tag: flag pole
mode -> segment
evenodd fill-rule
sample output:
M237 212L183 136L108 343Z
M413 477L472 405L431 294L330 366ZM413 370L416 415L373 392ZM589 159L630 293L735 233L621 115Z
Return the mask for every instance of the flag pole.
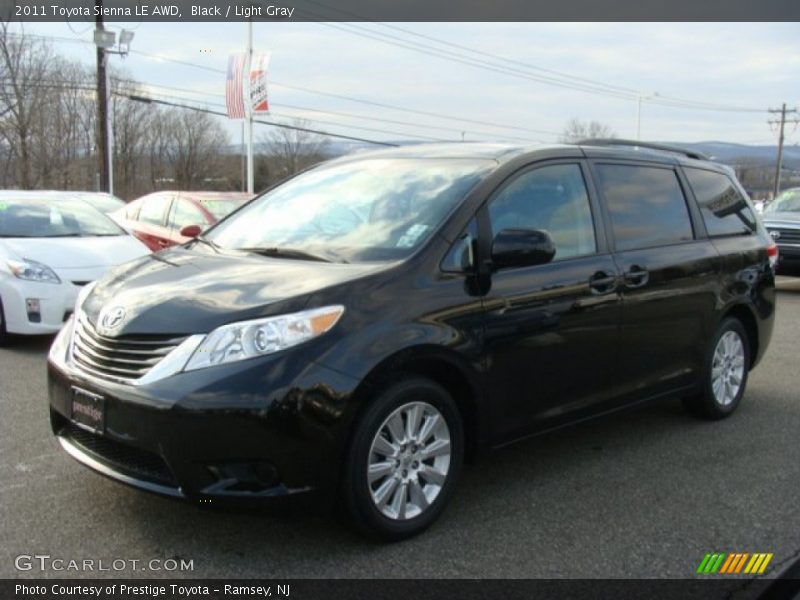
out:
M251 82L250 73L252 68L253 48L253 26L252 17L248 21L248 41L246 65L245 73L246 73L248 82L246 98L247 139L247 190L250 195L254 194L253 146L253 114L252 97L250 91Z

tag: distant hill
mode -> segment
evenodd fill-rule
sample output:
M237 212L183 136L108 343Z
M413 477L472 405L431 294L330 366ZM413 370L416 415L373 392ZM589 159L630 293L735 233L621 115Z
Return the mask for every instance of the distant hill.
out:
M750 145L713 141L689 143L670 142L670 144L702 152L723 163L732 164L746 160L758 164L774 164L777 156L777 146L771 145ZM785 145L783 155L784 168L800 169L800 145Z
M754 145L740 144L716 141L692 142L676 142L657 142L702 152L723 163L733 165L747 163L751 165L774 165L778 147L774 145ZM327 147L328 154L333 157L359 151L382 148L382 146L359 142L331 139ZM800 145L794 144L784 146L784 169L800 170ZM241 150L241 146L237 144L225 147L224 152L228 154L238 154ZM390 140L389 143L400 145L410 145L419 143L418 141L402 140ZM269 150L265 144L256 144L255 150L256 154L265 153Z

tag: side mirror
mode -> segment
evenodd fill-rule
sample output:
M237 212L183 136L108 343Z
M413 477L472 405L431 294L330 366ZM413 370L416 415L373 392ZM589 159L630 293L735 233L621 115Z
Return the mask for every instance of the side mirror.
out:
M510 267L533 266L550 262L555 255L556 251L555 243L549 233L544 230L518 229L502 229L495 237L492 243L491 254L492 265L495 270Z
M194 238L201 234L203 229L198 225L187 225L180 230L180 235L184 237Z

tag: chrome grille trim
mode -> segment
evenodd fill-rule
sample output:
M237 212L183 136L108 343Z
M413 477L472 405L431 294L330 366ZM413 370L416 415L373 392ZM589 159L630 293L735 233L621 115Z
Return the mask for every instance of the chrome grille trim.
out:
M769 227L768 229L771 231L776 231L780 233L780 237L775 241L779 245L782 243L800 243L800 228L796 229L791 229L779 227Z
M81 313L76 320L71 349L71 358L76 367L94 376L126 383L134 383L147 373L187 338L183 337L163 336L149 336L112 338L98 334L88 321L85 315Z

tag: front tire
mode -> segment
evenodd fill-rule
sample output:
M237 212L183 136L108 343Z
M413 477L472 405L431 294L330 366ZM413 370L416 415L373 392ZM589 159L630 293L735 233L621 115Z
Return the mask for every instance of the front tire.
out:
M692 415L711 420L717 420L730 416L737 408L745 391L751 359L747 333L739 320L729 317L722 321L713 338L706 358L701 391L697 395L684 399L684 405Z
M457 406L448 392L435 382L422 378L406 378L387 386L370 405L356 426L345 466L345 474L342 491L344 505L356 527L369 536L388 541L402 540L422 532L440 516L455 487L463 460L464 439L462 422Z
M0 297L0 347L7 345L9 339L5 323L5 318L2 301Z

